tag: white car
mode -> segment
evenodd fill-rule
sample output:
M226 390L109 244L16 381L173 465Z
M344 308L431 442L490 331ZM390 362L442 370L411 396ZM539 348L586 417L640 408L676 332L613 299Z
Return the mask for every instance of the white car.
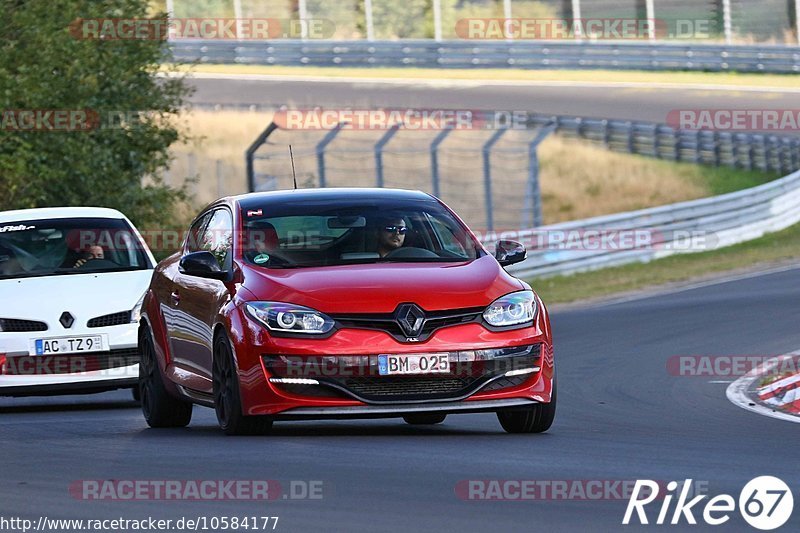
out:
M142 301L149 284L155 262L140 234L123 214L113 209L99 208L65 207L0 212L0 396L18 396L97 392L138 386L138 366L137 331Z

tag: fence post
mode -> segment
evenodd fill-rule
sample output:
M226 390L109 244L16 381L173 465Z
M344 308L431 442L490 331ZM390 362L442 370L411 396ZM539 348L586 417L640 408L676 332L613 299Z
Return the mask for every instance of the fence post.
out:
M538 146L548 136L556 130L556 122L550 122L542 127L529 145L529 167L528 186L526 189L526 194L524 211L526 220L523 221L521 228L534 227L539 227L543 225L543 218L540 183L539 177L540 169L538 154Z
M648 22L648 26L649 40L653 43L656 39L656 24L655 15L654 0L646 0L646 17Z
M400 123L396 123L385 133L375 145L374 150L376 166L376 186L380 188L384 188L383 160L382 155L384 147L398 131L401 125Z
M452 130L452 128L446 128L439 133L432 142L430 146L431 167L432 187L433 195L438 198L440 197L440 183L438 159L438 149L441 143L442 143Z
M491 176L491 163L490 156L491 150L494 145L508 129L504 127L495 132L482 148L483 156L484 187L485 191L486 218L487 222L486 230L491 231L494 229L493 224L493 202Z
M374 41L373 11L372 6L372 0L364 0L365 19L367 36L366 36L368 41Z
M581 7L580 0L571 0L573 26L575 29L575 39L579 41L583 39L582 30L581 11Z
M731 0L722 0L723 22L725 41L728 45L732 44L732 21L731 4Z
M328 133L325 136L316 146L316 151L319 179L319 188L326 188L325 162L324 158L326 147L338 134L342 127L342 123L337 123L337 125Z
M308 38L307 25L307 5L306 0L298 0L298 16L300 20L301 40L305 40Z
M436 42L442 41L442 33L441 10L441 0L433 0L432 8L433 12L434 34L434 38Z
M248 186L248 192L255 192L254 156L257 150L263 145L266 140L278 126L275 122L271 122L268 126L254 141L248 148L245 153L246 163L247 182Z

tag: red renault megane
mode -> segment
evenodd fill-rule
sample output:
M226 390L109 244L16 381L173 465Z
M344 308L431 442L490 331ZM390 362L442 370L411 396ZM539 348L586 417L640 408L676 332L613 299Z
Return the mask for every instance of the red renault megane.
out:
M442 201L422 192L382 189L320 189L258 193L220 199L203 210L192 224L182 250L158 264L144 301L139 333L141 403L147 423L153 427L186 426L190 421L194 403L214 408L221 428L228 434L268 433L275 420L342 418L403 417L409 424L437 424L450 413L495 412L504 430L516 433L541 432L550 428L556 408L556 384L550 323L544 305L528 284L507 274L503 267L525 259L525 248L512 241L499 241L495 256L489 255L465 225Z

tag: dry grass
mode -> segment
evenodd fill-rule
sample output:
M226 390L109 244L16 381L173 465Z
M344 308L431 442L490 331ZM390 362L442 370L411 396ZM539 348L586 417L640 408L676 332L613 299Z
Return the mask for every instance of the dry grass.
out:
M540 146L541 180L545 221L549 223L617 212L701 197L712 194L704 178L705 167L670 163L632 155L615 153L581 141L552 136ZM247 189L244 159L245 149L270 122L272 114L262 112L194 111L183 118L193 142L174 148L175 161L167 177L168 183L177 184L180 176L199 175L199 180L193 187L196 205L203 205L221 195L244 193ZM485 227L484 186L480 146L492 135L491 130L452 133L440 148L441 197L477 229ZM511 131L504 136L492 152L493 191L495 199L495 228L518 228L524 221L520 214L524 205L528 163L526 147L531 133ZM327 186L371 186L375 184L375 160L372 148L383 132L346 131L340 134L330 146L327 161ZM385 158L385 186L431 190L429 144L438 131L412 132L401 131L387 144ZM265 152L273 159L258 162L257 172L274 176L277 188L291 187L291 174L286 145L293 143L299 186L315 186L318 182L317 163L313 148L326 132L322 131L287 132L277 131Z

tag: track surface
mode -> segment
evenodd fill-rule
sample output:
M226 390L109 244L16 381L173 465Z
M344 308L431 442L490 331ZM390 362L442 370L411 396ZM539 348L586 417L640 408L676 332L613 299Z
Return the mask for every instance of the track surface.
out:
M256 515L280 516L278 531L616 531L620 527L626 501L491 502L458 500L453 491L457 481L468 479L611 480L645 478L667 480L707 480L710 494L738 494L747 481L759 475L777 475L794 487L796 503L800 466L796 453L798 425L749 413L727 402L724 384L667 375L666 360L673 355L780 354L800 347L800 269L612 305L553 314L560 393L558 414L553 429L546 435L516 436L503 434L493 414L450 416L442 426L423 429L407 426L398 420L339 422L290 422L277 425L273 437L229 438L218 432L211 409L196 408L193 424L186 430L149 430L125 390L96 396L35 399L0 399L3 497L0 501L0 516L107 518ZM74 500L67 491L71 482L83 479L242 479L323 480L326 494L322 501L232 502L97 502ZM736 512L720 530L749 530ZM784 530L798 530L800 509ZM678 531L711 529L703 526L691 527L660 527Z
M438 87L410 82L406 85L385 84L368 82L332 81L325 82L224 79L193 79L192 84L198 89L191 100L196 103L229 105L246 104L304 107L319 106L329 108L338 106L369 107L396 107L527 111L577 116L665 122L669 111L679 109L795 109L799 95L790 93L680 89L582 87L488 86Z

